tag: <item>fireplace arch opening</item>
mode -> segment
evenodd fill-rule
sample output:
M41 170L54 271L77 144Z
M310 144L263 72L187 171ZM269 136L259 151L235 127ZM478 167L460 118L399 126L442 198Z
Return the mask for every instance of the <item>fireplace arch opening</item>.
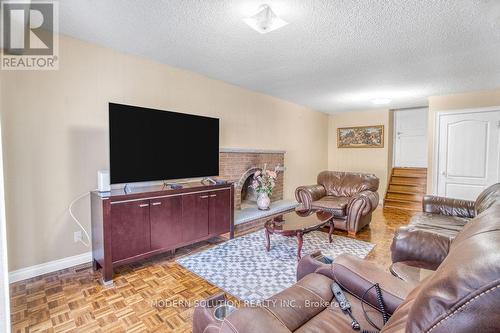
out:
M254 174L252 174L247 177L242 186L241 191L241 207L242 209L254 206L256 205L257 197L257 192L253 189L251 185L253 181Z
M241 205L241 209L248 208L256 206L257 197L257 193L251 186L255 172L263 170L260 168L251 168L244 173L241 177L238 183L238 187L240 191Z

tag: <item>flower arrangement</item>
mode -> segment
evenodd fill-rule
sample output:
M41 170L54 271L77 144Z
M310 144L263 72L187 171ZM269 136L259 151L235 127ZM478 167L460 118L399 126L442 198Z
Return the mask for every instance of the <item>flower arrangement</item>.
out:
M254 173L253 180L251 186L257 193L262 194L267 194L268 197L271 197L273 189L276 185L277 173L277 167L273 170L268 170L265 164L263 169Z

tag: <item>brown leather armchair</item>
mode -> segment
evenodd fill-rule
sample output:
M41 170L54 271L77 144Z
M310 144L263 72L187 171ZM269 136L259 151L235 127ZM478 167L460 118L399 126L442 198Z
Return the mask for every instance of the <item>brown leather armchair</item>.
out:
M303 186L297 188L295 192L296 199L300 204L299 209L309 210L310 209L321 209L334 213L334 225L336 229L345 230L350 234L354 235L362 228L370 223L373 210L375 210L379 201L379 197L377 192L379 185L379 180L375 175L371 174L329 171L322 171L317 178L317 185Z
M434 196L425 196L423 200L423 212L413 216L408 225L400 228L396 232L391 247L392 262L405 265L434 270L438 267L447 255L452 243L461 230L476 216L480 214L499 201L500 197L500 182L486 188L475 201L470 201Z
M351 305L353 315L365 331L375 329L365 318L360 298L364 297L367 303L364 308L375 325L381 327L381 333L403 333L430 332L435 333L498 332L498 323L500 319L500 259L500 205L495 205L466 225L453 242L448 255L436 271L421 281L409 283L399 279L380 269L374 264L355 257L344 255L337 257L332 265L321 264L309 256L302 258L299 267L302 275L296 284L272 297L258 306L241 308L230 314L222 321L218 322L210 319L210 309L208 305L195 308L193 333L247 333L262 332L285 333L338 333L353 332L350 317L341 311L334 299L330 288L334 280L341 286L347 299ZM389 318L384 325L374 289L366 290L375 283L379 284Z

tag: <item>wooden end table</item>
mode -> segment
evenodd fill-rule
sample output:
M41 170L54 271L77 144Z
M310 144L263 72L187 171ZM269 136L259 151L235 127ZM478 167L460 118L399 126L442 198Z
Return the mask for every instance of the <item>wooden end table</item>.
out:
M264 224L267 242L266 245L266 250L270 252L270 234L279 234L288 237L297 237L298 243L297 256L297 260L300 260L303 241L303 235L312 231L318 230L324 226L329 224L329 242L332 243L332 234L334 229L333 218L333 214L328 212L316 210L309 211L296 211L284 214L269 220Z

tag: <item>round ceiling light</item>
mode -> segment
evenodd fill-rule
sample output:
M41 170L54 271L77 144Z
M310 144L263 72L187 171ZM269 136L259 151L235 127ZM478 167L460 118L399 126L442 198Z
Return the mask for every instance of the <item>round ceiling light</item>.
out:
M263 3L259 8L257 13L250 17L242 19L243 21L253 29L263 34L276 30L288 24L288 23L275 14L269 5Z

